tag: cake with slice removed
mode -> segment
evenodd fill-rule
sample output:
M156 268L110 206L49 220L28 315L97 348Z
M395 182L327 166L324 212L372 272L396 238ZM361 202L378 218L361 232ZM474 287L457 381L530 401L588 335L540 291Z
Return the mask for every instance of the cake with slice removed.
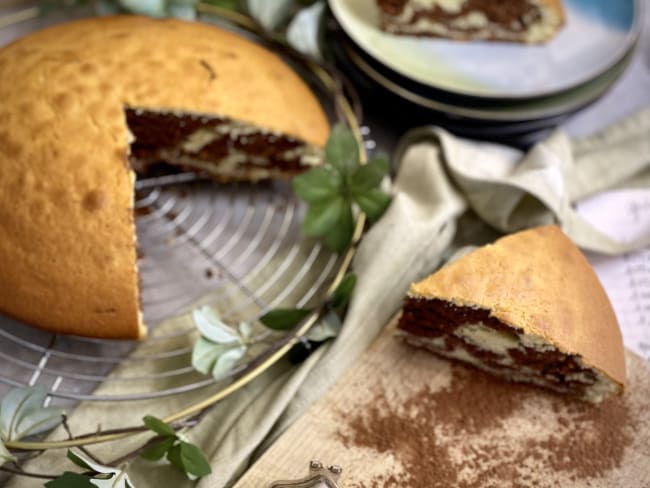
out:
M557 33L564 23L564 12L560 0L509 0L504 2L489 0L376 0L379 11L380 27L387 32L395 34L437 37L459 40L507 41L526 43L540 43L547 42Z
M181 167L203 170L222 181L288 177L316 163L329 131L329 123L318 101L305 82L276 55L254 42L207 24L174 20L157 20L132 15L79 20L39 31L0 49L0 277L0 312L52 332L109 338L139 338L146 333L140 314L134 218L134 165L143 170L160 161Z
M397 332L410 344L424 348L442 356L458 360L509 380L534 384L562 393L575 395L586 401L597 403L614 394L623 393L626 375L622 337L613 309L595 273L584 256L556 225L531 229L507 236L479 249L444 267L421 282L412 285L406 297Z

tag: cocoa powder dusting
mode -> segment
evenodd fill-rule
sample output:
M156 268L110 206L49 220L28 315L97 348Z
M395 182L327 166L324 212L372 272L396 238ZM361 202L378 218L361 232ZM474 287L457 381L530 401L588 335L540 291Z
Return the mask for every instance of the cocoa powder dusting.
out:
M369 402L356 408L353 414L342 415L343 426L336 435L345 446L370 449L379 454L392 455L403 469L399 472L378 475L368 480L351 485L355 488L435 488L450 487L469 488L490 486L539 487L556 486L546 473L559 473L571 481L599 478L621 464L626 447L632 440L633 420L624 401L620 397L595 406L526 386L501 381L486 374L455 365L452 369L452 379L448 388L435 392L425 385L401 402L382 387L377 387ZM510 433L508 421L517 415L521 416L526 403L536 405L542 400L551 404L544 407L555 423L551 425L540 423L538 432ZM534 417L532 426L539 420ZM549 435L536 435L545 432Z
M587 406L580 404L572 404L568 414L573 418L559 417L563 423L570 426L567 433L562 436L556 435L545 441L529 441L527 446L530 450L548 453L547 464L554 470L574 473L577 479L582 479L602 476L608 471L620 465L625 447L631 440L632 419L625 403L619 399L613 399L599 406Z

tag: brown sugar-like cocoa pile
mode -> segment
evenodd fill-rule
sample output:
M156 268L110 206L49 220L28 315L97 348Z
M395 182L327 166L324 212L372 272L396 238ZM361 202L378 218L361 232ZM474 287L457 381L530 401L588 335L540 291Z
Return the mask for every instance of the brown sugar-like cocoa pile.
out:
M491 486L535 487L558 486L547 473L555 473L572 482L599 478L622 463L626 446L631 443L634 420L623 400L618 397L596 406L539 391L532 387L508 383L455 364L452 368L452 379L448 388L435 392L425 385L401 402L378 386L369 401L355 409L355 413L346 415L337 436L346 447L367 448L384 455L392 455L403 469L398 472L376 475L373 479L353 484L354 488L435 488L450 487L469 488ZM534 405L540 402L547 403L538 417Z

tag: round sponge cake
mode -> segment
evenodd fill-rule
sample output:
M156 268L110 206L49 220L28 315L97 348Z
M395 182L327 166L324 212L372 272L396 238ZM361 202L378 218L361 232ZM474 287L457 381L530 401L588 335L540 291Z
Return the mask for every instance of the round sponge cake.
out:
M232 118L323 146L330 128L319 103L304 82L277 56L253 42L206 24L173 20L157 20L134 16L120 16L80 20L40 31L0 49L0 264L0 311L30 324L55 332L107 338L139 338L146 332L140 316L133 205L135 176L128 163L131 136L125 120L125 107L212 114Z

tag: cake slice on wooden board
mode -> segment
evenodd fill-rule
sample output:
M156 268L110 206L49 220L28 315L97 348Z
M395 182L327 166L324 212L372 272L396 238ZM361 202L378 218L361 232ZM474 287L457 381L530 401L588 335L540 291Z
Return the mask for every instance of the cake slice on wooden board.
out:
M172 145L166 132L164 150L210 165L210 173L220 180L260 179L280 173L285 177L301 169L307 147L323 147L330 127L320 104L305 82L280 58L263 47L234 34L206 24L176 20L157 20L136 16L116 16L75 21L39 31L0 49L0 250L0 312L52 332L109 338L138 338L146 334L140 312L133 206L135 174L129 164L147 140L160 144L155 135L170 129L162 117L145 117L163 113L175 128L195 124L191 133L186 132ZM276 160L246 158L242 156L265 151L276 156ZM269 164L282 167L271 175ZM172 152L185 144L186 153ZM189 167L180 161L167 161Z
M381 28L387 32L395 34L427 36L463 40L507 41L525 43L543 43L555 36L565 21L563 8L560 0L510 0L506 1L476 0L376 0L379 11Z
M551 225L520 232L497 240L494 244L483 247L448 265L419 283L413 284L406 297L398 327L400 335L409 343L448 358L456 359L509 380L532 383L562 393L572 394L595 404L611 395L623 393L626 375L622 338L614 312L606 294L588 261L558 227Z

